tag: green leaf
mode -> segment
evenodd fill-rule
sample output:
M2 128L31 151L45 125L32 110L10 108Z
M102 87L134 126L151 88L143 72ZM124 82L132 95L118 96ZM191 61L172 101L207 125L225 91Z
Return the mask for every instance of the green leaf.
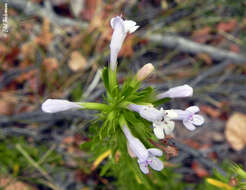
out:
M154 106L157 106L165 103L170 101L172 99L170 98L165 98L158 100L154 102L153 103Z
M110 92L109 80L108 75L108 68L104 67L104 69L102 71L102 78L104 85L105 88L107 92Z

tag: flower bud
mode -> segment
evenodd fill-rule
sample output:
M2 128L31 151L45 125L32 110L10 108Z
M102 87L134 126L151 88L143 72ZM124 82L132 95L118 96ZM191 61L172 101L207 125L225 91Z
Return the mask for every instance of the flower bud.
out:
M137 72L136 77L138 81L142 81L148 77L154 70L154 66L150 63L146 64Z
M172 88L165 92L158 95L157 94L157 99L168 98L178 98L189 97L193 95L193 88L191 86L184 84L186 85L179 86Z
M67 101L69 100L57 99L48 99L42 104L41 108L43 112L52 113L60 112L61 111L65 111L71 109L79 109L84 107L77 104L78 103Z

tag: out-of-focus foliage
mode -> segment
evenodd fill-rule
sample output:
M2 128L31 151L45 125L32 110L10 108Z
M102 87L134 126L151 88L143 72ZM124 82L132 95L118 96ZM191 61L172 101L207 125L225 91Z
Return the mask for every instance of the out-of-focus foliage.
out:
M23 138L20 138L12 137L1 142L0 147L0 156L1 160L0 165L0 173L3 174L8 174L12 175L16 177L20 177L26 172L30 173L35 173L35 171L29 161L25 158L21 152L16 149L16 145L19 144L27 153L32 159L38 162L40 162L40 166L45 166L46 168L51 165L55 166L54 163L59 166L61 163L61 156L54 152L50 152L47 150L49 150L47 146L43 145L28 144ZM48 155L45 153L49 152L49 154Z

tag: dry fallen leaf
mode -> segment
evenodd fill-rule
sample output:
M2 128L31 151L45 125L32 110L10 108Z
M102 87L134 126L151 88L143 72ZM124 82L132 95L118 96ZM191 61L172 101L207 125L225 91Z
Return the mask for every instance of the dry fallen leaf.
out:
M234 30L236 28L237 24L237 20L236 19L232 19L226 22L222 22L218 24L217 29L219 32L230 32Z
M206 63L206 64L211 65L212 63L212 59L208 54L204 53L201 53L197 54L197 57Z
M3 115L11 115L14 111L13 104L9 102L3 101L5 100L0 100L0 108L1 106L0 114Z
M16 79L17 82L19 83L23 83L25 81L31 80L29 79L32 78L36 76L37 76L38 71L35 69L28 71L19 75Z
M34 58L35 56L36 44L32 42L28 42L24 43L21 47L21 53L24 58Z
M40 44L42 46L47 47L51 42L53 38L53 35L51 31L51 25L49 20L48 19L44 19L43 21L42 32L39 36L35 38L35 42L36 44Z
M209 26L206 26L206 27L196 30L192 33L192 39L197 42L200 43L206 43L210 38L211 40L211 36L210 34L212 30Z
M59 65L57 59L55 58L45 58L43 62L43 64L45 67L46 71L51 72L52 72L58 69Z
M195 161L193 161L192 164L192 168L195 172L197 175L198 176L201 178L206 177L209 175L208 171L204 168L203 167L199 162Z
M0 93L0 115L9 115L13 114L13 113L15 109L15 107L18 101L17 97L9 93Z
M242 150L245 147L246 143L246 115L241 113L234 113L229 119L226 124L225 136L226 136L227 141L231 144L232 148L238 151Z
M92 18L95 14L96 9L98 5L99 3L100 5L101 0L87 0L84 2L84 6L85 8L83 10L82 14L84 19L87 20L91 20Z
M216 118L220 117L221 113L222 112L218 109L214 108L210 106L205 105L201 105L203 106L200 106L200 110L205 113L214 118Z
M0 187L4 187L5 190L35 190L37 189L29 185L22 182L21 182L9 177L0 176Z
M71 56L68 64L70 69L75 72L78 71L79 71L83 70L86 66L86 59L77 51L75 51L71 53Z
M133 46L134 42L133 44L134 37L133 35L129 35L126 39L124 45L119 53L119 56L131 57L133 54L134 53L133 48Z
M240 53L240 49L239 45L233 44L231 44L230 47L230 51L234 52L235 53Z

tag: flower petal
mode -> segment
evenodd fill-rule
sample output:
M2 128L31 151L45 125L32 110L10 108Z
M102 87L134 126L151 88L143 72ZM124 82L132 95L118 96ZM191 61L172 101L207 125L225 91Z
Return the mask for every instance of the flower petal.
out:
M154 131L155 136L159 139L164 139L165 137L164 131L163 128L159 127L154 127L153 131Z
M131 33L135 32L139 27L140 26L136 25L136 22L131 20L125 20L124 23L125 31Z
M137 25L129 29L129 32L130 34L136 31L140 26Z
M150 162L148 162L151 168L157 171L161 171L164 167L164 166L163 162L159 159L155 157L152 157Z
M185 110L188 111L189 111L193 113L199 112L200 110L198 106L191 106Z
M164 130L166 135L168 135L172 134L173 131L175 127L175 123L174 122L169 120L166 120L164 121L166 125L165 126Z
M192 118L194 119L191 121L194 125L198 125L198 126L203 124L204 123L204 119L201 115L197 114L195 114L195 116L194 114Z
M151 106L143 106L139 113L141 117L151 122L156 122L154 121L160 120L162 119L164 115L163 111L161 111Z
M162 156L163 152L159 149L155 148L149 148L148 150L152 155L157 156Z
M167 117L171 119L173 119L178 118L178 114L179 113L175 112L175 110L165 110L164 112L166 116Z
M77 104L78 103L71 102L67 100L59 99L48 99L42 104L41 108L43 112L52 113L60 112L61 111L65 111L71 109L79 109L84 107Z
M193 131L194 130L197 128L189 121L183 121L184 126L189 130Z
M135 26L136 26L136 22L131 20L125 20L124 22L124 26L127 32L128 30L129 32L129 29Z
M149 173L149 169L147 165L144 163L139 163L140 170L145 174L148 174Z
M185 84L185 85L175 87L171 88L167 91L158 95L157 96L158 99L166 98L167 97L174 98L178 98L189 97L193 95L193 88L190 86Z
M117 16L115 17L110 20L110 24L113 30L114 28L115 30L116 24L122 24L120 25L124 26L124 22L122 18L119 16Z

